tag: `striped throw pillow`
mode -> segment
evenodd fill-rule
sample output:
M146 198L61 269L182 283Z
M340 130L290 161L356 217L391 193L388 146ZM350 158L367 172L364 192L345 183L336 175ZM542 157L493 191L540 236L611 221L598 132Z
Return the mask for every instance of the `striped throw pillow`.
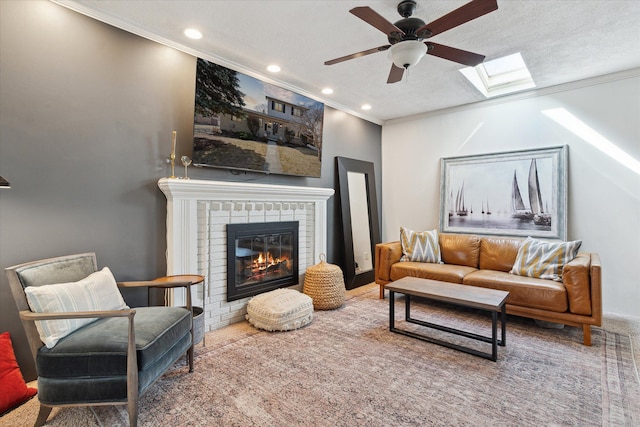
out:
M403 255L400 260L401 261L427 262L432 263L441 263L441 257L437 230L417 232L401 226L400 232L401 236L401 243Z
M552 242L542 241L529 237L523 241L519 249L515 262L510 273L523 276L545 279L549 279L557 281L562 281L562 270L564 265L575 258L582 243L581 240L566 242Z
M24 289L31 311L39 313L70 312L102 310L117 310L130 308L125 304L110 269L106 267L99 271L95 272L80 281L76 282L38 286L30 286ZM81 319L68 319L36 321L36 327L42 340L48 348L54 347L59 340L83 326L96 320L96 318L83 318Z

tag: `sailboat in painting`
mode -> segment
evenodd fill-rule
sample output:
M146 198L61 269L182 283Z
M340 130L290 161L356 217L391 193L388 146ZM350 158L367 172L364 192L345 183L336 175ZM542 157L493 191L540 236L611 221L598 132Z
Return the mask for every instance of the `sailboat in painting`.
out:
M453 202L453 195L452 191L450 191L448 204L449 208L448 211L449 209L448 215L450 218L453 217L454 213L455 206Z
M486 207L486 211L485 209L484 200L482 203L482 209L481 213L484 214L491 215L491 213L488 200L487 199Z
M533 222L537 225L543 225L547 226L551 225L551 215L544 211L540 189L537 168L536 159L532 159L532 160L529 172L528 186L531 211L533 214Z
M511 206L511 217L522 220L529 220L533 219L533 213L525 207L519 188L517 178L516 172L514 169L514 173L512 185Z
M514 176L512 186L512 198L511 217L523 220L532 220L536 225L551 226L551 214L545 211L540 190L536 159L532 159L530 166L528 180L528 192L530 209L526 208L519 189L516 172L514 169Z
M458 191L456 197L456 201L455 210L457 215L460 216L467 216L468 212L465 206L464 191L464 182L463 182L461 187Z

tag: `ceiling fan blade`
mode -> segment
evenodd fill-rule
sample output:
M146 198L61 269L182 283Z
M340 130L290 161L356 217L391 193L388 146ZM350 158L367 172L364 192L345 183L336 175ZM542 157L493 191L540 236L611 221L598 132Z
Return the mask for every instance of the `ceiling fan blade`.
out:
M389 36L395 33L402 35L406 34L400 29L366 5L362 7L357 7L350 10L350 13L358 17L366 22Z
M416 30L416 35L423 31L428 30L431 34L424 37L430 37L438 34L465 23L493 11L498 10L497 0L474 0L447 14L434 21L431 22Z
M342 62L348 60L357 58L374 53L386 50L390 48L390 45L385 45L359 52L338 58L324 62L325 65L331 65Z
M404 73L404 68L398 67L394 64L392 63L391 69L388 77L387 84L394 83L401 81Z
M435 56L455 62L469 66L475 66L483 62L486 56L436 43L429 42L427 43L428 49L427 54Z
M469 66L475 66L483 62L486 56L439 44L429 42L427 43L428 49L427 54L435 56Z

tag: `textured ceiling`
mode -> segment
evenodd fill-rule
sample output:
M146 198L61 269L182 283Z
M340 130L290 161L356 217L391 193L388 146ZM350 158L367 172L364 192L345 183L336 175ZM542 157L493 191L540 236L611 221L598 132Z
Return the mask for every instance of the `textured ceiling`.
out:
M369 6L393 23L401 18L396 11L397 1L236 0L228 1L186 1L58 0L56 2L110 24L254 76L261 77L377 123L392 119L480 101L485 98L458 72L462 65L428 55L397 84L385 84L391 63L385 51L326 67L323 61L386 44L386 36L348 12L355 6ZM498 0L498 10L433 37L432 41L485 55L488 60L521 51L538 88L542 88L640 67L640 0L589 0ZM466 0L429 1L419 0L415 16L429 22L465 4ZM183 30L188 27L198 28L204 35L203 39L194 41L184 37ZM283 71L272 76L264 69L271 63L279 64ZM325 85L334 88L333 95L322 95L320 91ZM373 108L367 112L359 110L362 103L370 103Z

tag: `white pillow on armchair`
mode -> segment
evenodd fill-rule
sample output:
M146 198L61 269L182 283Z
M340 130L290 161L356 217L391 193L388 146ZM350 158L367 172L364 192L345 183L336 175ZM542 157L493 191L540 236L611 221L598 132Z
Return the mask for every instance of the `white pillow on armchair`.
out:
M117 286L115 279L109 268L105 267L100 271L95 272L80 281L75 282L37 286L30 286L24 289L31 311L39 313L92 311L128 309ZM41 339L49 349L54 347L60 339L68 335L79 328L98 319L95 318L83 318L78 319L43 320L35 322Z

